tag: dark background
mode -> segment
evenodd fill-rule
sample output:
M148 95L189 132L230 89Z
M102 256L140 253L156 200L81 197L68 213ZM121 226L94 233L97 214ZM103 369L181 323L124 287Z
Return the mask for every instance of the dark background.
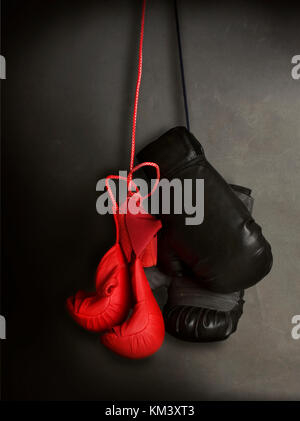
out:
M7 340L2 342L2 398L12 400L196 399L300 399L300 342L291 338L291 317L300 313L299 183L300 179L300 82L291 78L291 57L300 53L300 12L294 3L261 1L219 2L183 1L179 3L192 131L202 144L209 159L228 181L251 187L255 198L254 215L273 247L274 265L272 272L263 282L246 292L246 303L238 332L224 343L199 345L181 342L167 335L160 351L148 360L128 361L107 351L99 342L99 337L82 330L67 316L64 307L65 298L77 290L92 287L95 268L103 253L114 243L114 228L112 216L97 216L95 205L98 194L95 189L97 180L111 172L128 168L132 111L137 67L137 53L141 1L2 0L2 53L7 60L7 80L2 81L2 152L3 272L2 311L7 320ZM137 133L137 150L174 125L184 124L184 117L172 1L147 0L143 75Z

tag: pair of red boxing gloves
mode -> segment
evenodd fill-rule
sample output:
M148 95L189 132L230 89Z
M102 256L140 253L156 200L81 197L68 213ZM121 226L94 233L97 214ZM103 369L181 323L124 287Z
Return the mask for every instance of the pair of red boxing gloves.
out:
M135 199L135 214L131 213L129 204L130 196L126 200L127 210L122 204L121 211L115 205L114 214L117 236L116 243L104 256L101 260L96 271L95 280L96 291L92 293L81 291L77 292L75 296L69 297L67 301L67 309L76 322L87 330L101 333L101 342L112 351L124 357L135 359L143 358L151 355L159 349L163 342L165 331L163 316L151 290L144 271L144 267L150 267L156 264L157 256L157 233L161 226L161 222L143 210L141 197Z

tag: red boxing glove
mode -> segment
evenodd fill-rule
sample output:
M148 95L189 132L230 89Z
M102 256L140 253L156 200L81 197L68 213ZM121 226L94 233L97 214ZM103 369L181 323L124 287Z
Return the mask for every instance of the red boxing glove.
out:
M163 342L165 333L164 322L160 309L153 295L144 272L143 266L140 259L136 258L131 266L131 280L133 297L135 302L131 316L123 324L113 327L110 332L104 334L101 338L101 342L109 349L122 356L134 359L144 358L153 354L159 349Z
M83 291L78 291L74 297L69 297L67 301L67 309L76 322L83 327L91 331L99 332L110 329L113 326L122 322L126 317L131 306L131 295L127 262L125 260L123 253L119 244L115 244L104 256L99 263L96 273L96 292L92 293L87 293Z

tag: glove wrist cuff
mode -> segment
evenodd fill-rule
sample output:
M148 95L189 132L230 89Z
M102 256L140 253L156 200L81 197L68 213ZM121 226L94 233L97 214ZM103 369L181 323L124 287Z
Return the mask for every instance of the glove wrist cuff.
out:
M200 287L195 283L194 283L188 278L174 278L168 291L168 305L171 307L177 305L211 309L211 310L227 312L232 310L237 306L244 303L243 297L244 290L231 293L216 293Z

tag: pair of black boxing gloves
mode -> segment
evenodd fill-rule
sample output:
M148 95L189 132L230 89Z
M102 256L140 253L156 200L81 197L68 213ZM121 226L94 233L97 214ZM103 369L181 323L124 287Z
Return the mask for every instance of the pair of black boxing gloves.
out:
M163 226L158 238L158 267L146 272L152 290L163 286L168 288L168 297L163 309L166 331L172 335L183 340L198 342L222 341L236 331L239 320L243 312L244 290L256 284L266 276L271 269L273 259L270 245L264 237L261 228L252 217L253 199L249 188L228 184L206 159L202 146L192 134L184 127L177 127L170 130L155 141L145 147L138 155L139 162L149 161L156 162L160 168L161 177L169 180L204 179L204 219L200 225L187 225L185 207L183 202L182 213L160 214ZM149 180L153 175L150 168L148 174Z

